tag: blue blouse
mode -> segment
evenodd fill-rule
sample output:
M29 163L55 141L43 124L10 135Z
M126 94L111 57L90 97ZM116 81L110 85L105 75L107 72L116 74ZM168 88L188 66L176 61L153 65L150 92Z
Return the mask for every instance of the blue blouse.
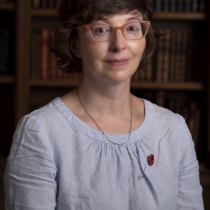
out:
M15 132L4 176L5 190L6 210L114 210L203 210L202 189L199 179L199 170L192 138L184 119L179 115L145 100L145 118L142 124L131 133L130 141L124 144L119 144L127 141L128 134L117 135L113 134L106 134L115 144L107 140L101 132L90 127L82 121L67 108L59 97L43 107L25 116L19 123ZM154 157L154 165L149 165L148 158L152 153Z

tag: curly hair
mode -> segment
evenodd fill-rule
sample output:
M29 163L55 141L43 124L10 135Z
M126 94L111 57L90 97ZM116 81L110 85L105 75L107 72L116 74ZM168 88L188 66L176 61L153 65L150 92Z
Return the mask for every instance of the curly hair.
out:
M143 16L143 20L153 21L153 11L149 4L149 0L63 0L61 4L58 12L57 21L57 25L53 33L53 37L52 41L51 50L57 58L58 63L58 67L62 70L68 73L82 72L82 66L81 59L76 57L69 49L69 42L77 37L78 33L78 27L87 24L91 23L95 19L99 19L106 16L122 13L122 12L127 13L135 11L141 12ZM146 36L146 44L144 52L140 63L138 69L144 69L146 63L153 53L155 46L156 39L155 34L151 26Z

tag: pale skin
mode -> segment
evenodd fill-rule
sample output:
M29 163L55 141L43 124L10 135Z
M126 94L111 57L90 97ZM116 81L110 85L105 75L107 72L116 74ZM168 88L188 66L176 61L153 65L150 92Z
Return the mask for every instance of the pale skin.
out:
M71 41L70 50L74 53L76 57L81 58L83 66L83 78L79 88L80 97L88 111L100 127L105 133L116 134L123 134L128 133L130 124L130 83L131 77L135 72L140 62L145 46L146 39L144 38L137 40L127 40L119 29L110 41L103 42L98 42L92 38L88 30L83 28L79 30L79 35L76 41ZM95 129L98 129L93 121L86 113L84 109L79 102L76 94L76 90L74 90L61 97L62 100L71 111L79 118L88 125ZM121 26L132 21L143 20L141 13L130 13L126 14L122 13L122 14L113 15L96 22L103 23L107 23L116 26ZM145 115L144 104L142 100L132 95L132 108L133 112L132 123L132 131L139 127L143 122Z

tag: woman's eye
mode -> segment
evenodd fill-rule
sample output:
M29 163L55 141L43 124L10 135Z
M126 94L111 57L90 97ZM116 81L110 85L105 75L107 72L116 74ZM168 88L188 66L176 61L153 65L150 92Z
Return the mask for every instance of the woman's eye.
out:
M92 32L95 34L100 34L100 35L104 34L109 33L109 27L99 26L96 26L92 27Z
M126 29L129 31L138 31L139 29L139 27L134 26L130 26Z
M103 28L98 28L97 27L96 32L100 33L104 33L107 32L107 29Z
M133 32L137 32L142 29L141 28L140 24L133 24L135 25L131 24L133 25L128 25L126 28L127 31Z

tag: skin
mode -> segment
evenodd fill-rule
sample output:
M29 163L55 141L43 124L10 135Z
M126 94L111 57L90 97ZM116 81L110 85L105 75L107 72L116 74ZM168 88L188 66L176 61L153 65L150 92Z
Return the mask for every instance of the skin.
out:
M146 39L144 38L137 40L127 40L119 29L110 41L103 42L98 42L92 38L88 30L84 28L79 30L79 35L77 40L71 42L70 49L76 56L82 60L83 72L83 79L79 87L80 98L85 105L88 111L103 131L107 133L118 134L128 133L130 122L130 83L131 77L135 72L140 62L145 46ZM83 121L90 126L97 129L96 125L94 123L86 113L78 100L76 94L76 89L61 97L61 98L68 108ZM139 20L143 20L141 14L132 13L124 14L112 15L103 20L94 21L100 23L107 23L116 26L121 26L129 22ZM132 130L134 130L141 125L144 119L144 104L142 100L132 96L133 107Z

